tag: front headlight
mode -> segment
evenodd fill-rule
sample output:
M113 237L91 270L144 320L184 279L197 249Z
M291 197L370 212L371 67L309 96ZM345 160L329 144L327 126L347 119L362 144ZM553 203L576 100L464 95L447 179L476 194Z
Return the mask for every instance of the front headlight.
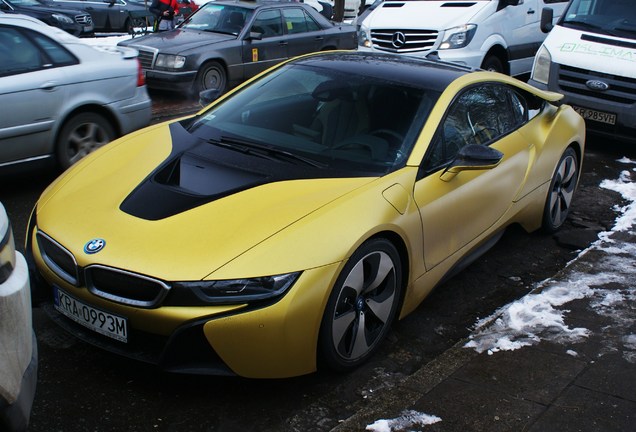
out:
M56 21L60 23L69 24L74 24L74 23L73 19L65 15L61 14L54 13L53 15L52 13L52 18Z
M177 55L158 54L155 64L156 67L159 67L173 69L179 69L184 67L186 61L186 57Z
M164 302L165 305L180 306L212 305L225 304L239 304L272 299L283 295L299 277L300 272L288 273L290 274L231 280L207 281L190 281L174 282L168 296Z
M362 28L358 31L358 44L367 48L371 48L372 45L369 32L368 29Z
M455 27L445 30L444 34L444 38L440 45L439 49L443 50L446 49L453 49L462 48L468 45L472 39L478 26L474 24L467 24L461 26Z
M16 256L14 238L10 224L6 221L6 229L4 232L0 232L0 283L1 284L8 280L12 272L16 265ZM0 207L0 212L4 214L4 220L7 221L6 213L4 212L4 208ZM0 222L0 227L3 225Z
M550 72L551 60L551 55L547 48L543 45L542 45L536 55L535 58L531 75L531 79L546 85L548 85Z

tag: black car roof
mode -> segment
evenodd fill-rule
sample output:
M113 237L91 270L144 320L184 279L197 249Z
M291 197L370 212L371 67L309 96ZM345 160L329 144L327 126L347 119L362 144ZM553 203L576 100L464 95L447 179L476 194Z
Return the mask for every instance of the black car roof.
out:
M305 64L310 66L334 69L354 75L370 76L388 79L392 81L406 83L423 88L441 91L457 78L476 69L453 64L396 54L363 52L352 52L328 52L301 58L294 61L295 64Z

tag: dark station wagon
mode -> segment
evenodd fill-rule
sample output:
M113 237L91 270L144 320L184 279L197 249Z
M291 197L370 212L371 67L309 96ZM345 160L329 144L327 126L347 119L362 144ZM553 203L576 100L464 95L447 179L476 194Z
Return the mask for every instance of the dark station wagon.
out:
M355 26L332 23L311 7L299 2L273 2L216 1L207 3L200 8L174 30L152 34L122 42L118 44L137 48L149 88L183 92L195 95L204 90L214 89L222 93L233 86L286 59L311 52L340 49L354 49L357 45Z

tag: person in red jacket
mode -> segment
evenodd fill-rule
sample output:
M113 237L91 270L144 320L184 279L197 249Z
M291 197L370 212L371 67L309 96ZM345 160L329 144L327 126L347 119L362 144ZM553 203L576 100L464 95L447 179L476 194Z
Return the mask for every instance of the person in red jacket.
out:
M155 31L162 31L174 29L174 20L179 11L179 8L177 0L153 0L149 10L156 16L155 27Z

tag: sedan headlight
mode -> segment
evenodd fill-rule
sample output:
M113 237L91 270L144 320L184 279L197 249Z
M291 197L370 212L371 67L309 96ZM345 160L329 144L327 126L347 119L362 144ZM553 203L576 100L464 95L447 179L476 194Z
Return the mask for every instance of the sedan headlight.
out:
M7 228L5 232L0 234L0 284L1 284L8 280L12 272L16 265L16 256L14 239L11 226L7 224ZM0 206L0 211L5 211L1 208Z
M551 55L547 48L543 45L542 45L536 55L535 58L531 75L531 79L532 79L543 84L548 85L550 72L551 60Z
M468 24L451 28L446 30L445 33L444 39L441 43L439 49L453 49L462 48L468 45L472 39L477 29L477 25L473 24Z
M159 67L173 69L180 69L184 67L186 60L185 56L176 55L158 54L155 64L155 67Z
M164 303L176 306L186 306L247 303L252 302L272 299L283 295L294 283L298 278L301 272L296 272L287 274L244 279L209 281L186 281L173 283L169 294Z
M50 16L54 19L54 20L60 23L69 24L74 24L74 20L71 18L67 16L62 14L55 13Z

